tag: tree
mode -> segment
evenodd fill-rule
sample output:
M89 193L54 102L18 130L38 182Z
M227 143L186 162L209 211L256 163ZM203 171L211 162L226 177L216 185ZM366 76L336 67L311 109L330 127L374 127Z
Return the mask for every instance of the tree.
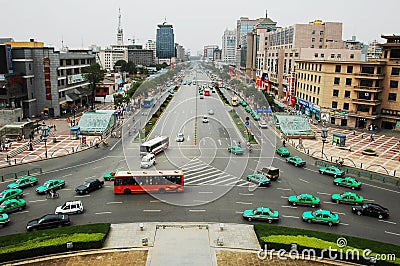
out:
M90 82L91 89L92 95L92 103L91 108L93 111L94 107L95 96L96 84L97 84L103 81L105 72L106 71L102 70L99 64L92 64L92 65L82 68L81 73L82 73L85 80Z

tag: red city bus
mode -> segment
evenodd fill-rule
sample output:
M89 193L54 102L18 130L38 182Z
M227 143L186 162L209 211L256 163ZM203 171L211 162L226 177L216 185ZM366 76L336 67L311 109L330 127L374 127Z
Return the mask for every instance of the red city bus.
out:
M210 90L208 89L204 89L204 96L210 96Z
M161 171L119 171L115 173L114 180L114 194L121 194L144 193L151 192L149 193L184 192L184 175L182 170L165 170Z

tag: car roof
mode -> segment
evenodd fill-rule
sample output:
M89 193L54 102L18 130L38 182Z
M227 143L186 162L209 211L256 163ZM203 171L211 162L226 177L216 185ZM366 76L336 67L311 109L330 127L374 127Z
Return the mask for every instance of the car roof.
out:
M319 212L323 214L332 214L332 212L328 210L327 210L319 209L321 210L316 210Z
M79 200L75 201L68 201L64 203L67 205L77 204L81 204L83 203Z

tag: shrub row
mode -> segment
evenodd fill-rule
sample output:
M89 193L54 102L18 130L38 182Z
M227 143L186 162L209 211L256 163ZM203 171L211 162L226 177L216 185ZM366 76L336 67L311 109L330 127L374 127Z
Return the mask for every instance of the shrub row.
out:
M37 231L4 236L0 237L0 262L10 261L42 256L70 251L84 250L89 249L97 249L102 248L110 228L110 223L101 223L99 224L94 224L78 226L70 226L61 228ZM67 243L72 242L72 247L67 247Z
M261 224L256 224L254 228L262 248L273 249L277 251L283 249L289 252L291 249L291 244L296 242L298 253L300 253L304 250L313 249L318 256L323 256L327 258L334 256L338 259L349 261L361 264L367 264L370 262L363 257L363 251L368 249L373 252L367 256L374 256L377 254L395 254L396 260L392 261L377 261L376 265L400 265L400 251L398 246L366 239L329 233L301 229ZM344 237L347 241L346 246L341 248L337 247L337 240ZM355 250L359 251L360 256L356 257L352 255ZM332 251L331 254L325 250L338 249L336 253ZM348 255L345 254L347 250Z
M152 116L152 117L147 123L145 126L145 137L147 137L150 133L152 129L157 122L158 119L161 115L172 99L173 97L173 95L169 95L160 106L157 110ZM174 90L174 91L178 90L179 87L177 85Z

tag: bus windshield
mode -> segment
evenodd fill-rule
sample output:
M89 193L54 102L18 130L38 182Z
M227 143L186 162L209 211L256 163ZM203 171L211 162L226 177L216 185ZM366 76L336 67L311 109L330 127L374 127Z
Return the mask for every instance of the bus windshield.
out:
M154 98L150 98L152 97L144 99L143 106L143 107L147 108L151 108L153 106L154 102Z

